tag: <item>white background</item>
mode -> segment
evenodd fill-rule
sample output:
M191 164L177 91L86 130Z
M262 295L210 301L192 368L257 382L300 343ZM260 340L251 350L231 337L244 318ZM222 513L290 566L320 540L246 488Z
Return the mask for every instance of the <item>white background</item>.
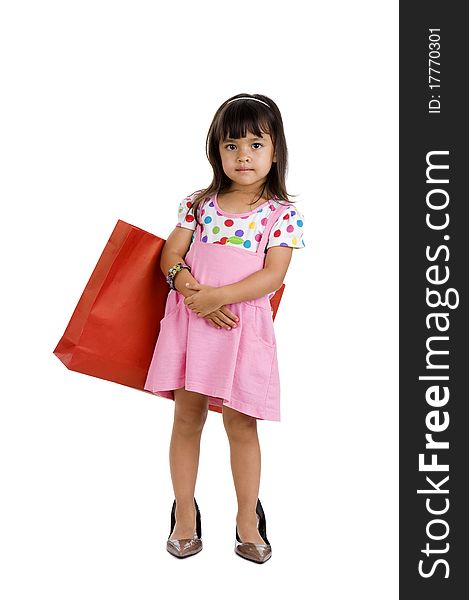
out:
M282 2L109 2L4 2L0 13L2 269L2 390L0 424L1 473L0 594L6 600L46 597L52 599L148 599L189 595L193 598L286 597L385 599L397 598L398 475L398 194L398 4L390 1ZM290 162L287 184L305 218L305 248L294 251L276 323L282 395L282 422L258 422L262 453L261 499L274 556L263 566L243 560L234 554L236 500L229 463L229 447L220 414L210 412L203 434L196 497L201 510L204 551L186 560L177 560L165 550L173 498L168 457L174 402L67 370L52 353L118 218L166 238L176 223L179 199L211 182L211 170L205 155L205 137L215 110L226 98L241 92L266 94L277 102L284 119Z

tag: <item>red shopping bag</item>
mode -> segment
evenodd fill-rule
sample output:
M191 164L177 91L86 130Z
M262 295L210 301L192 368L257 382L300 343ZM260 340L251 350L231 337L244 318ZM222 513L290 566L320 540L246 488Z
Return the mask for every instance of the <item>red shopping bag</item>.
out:
M88 281L62 337L53 352L65 365L68 369L142 390L144 386L158 336L160 321L164 315L169 287L160 267L160 259L165 240L119 219ZM272 314L275 318L285 285L283 284L271 299Z
M169 289L159 265L161 253L165 240L119 219L81 296L64 333L53 353L71 370L76 371L136 388L143 389L159 330L159 323L164 314L166 299Z
M281 286L275 293L270 300L272 315L272 319L275 320L275 319L281 299L284 291L285 285L286 284L282 284Z

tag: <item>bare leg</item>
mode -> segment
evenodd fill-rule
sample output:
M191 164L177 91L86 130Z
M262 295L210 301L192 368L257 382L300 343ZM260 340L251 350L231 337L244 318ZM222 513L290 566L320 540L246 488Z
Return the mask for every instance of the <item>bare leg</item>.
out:
M201 436L208 412L208 401L207 396L181 388L174 391L175 403L174 420L169 454L171 475L176 503L176 523L170 539L191 538L196 528L194 496L199 460Z
M257 432L257 422L255 418L229 408L223 405L223 419L230 445L230 456L232 473L237 496L238 508L236 522L240 539L244 542L249 542L261 544L265 543L257 529L256 506L258 497L260 481L261 459L259 442Z

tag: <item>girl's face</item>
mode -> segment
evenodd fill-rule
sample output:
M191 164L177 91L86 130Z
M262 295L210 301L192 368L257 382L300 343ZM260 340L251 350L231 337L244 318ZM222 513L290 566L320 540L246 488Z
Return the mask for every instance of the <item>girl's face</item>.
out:
M248 131L247 137L236 139L228 138L219 142L219 150L222 162L224 172L240 190L248 192L256 192L266 179L271 167L272 163L276 161L273 143L269 134L263 133L261 138L257 137L252 133Z

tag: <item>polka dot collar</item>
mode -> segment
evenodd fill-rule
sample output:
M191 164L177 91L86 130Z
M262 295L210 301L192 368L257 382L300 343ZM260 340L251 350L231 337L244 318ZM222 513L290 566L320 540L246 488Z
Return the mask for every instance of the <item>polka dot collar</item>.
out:
M258 211L270 203L273 198L270 199L248 212L240 213L230 213L223 210L219 207L217 200L218 196L218 191L212 198L216 208L220 213L226 216L242 217L251 215Z

